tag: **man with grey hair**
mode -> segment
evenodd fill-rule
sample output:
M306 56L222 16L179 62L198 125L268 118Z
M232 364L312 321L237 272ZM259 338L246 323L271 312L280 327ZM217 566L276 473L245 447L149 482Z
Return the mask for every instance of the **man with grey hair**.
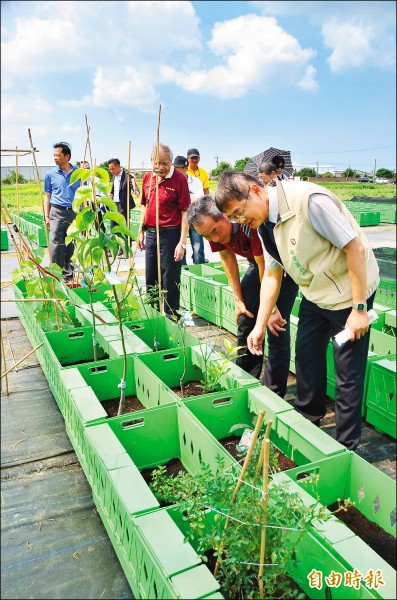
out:
M189 207L187 215L189 224L209 241L212 251L219 251L222 262L235 296L238 345L244 347L245 356L238 360L237 364L256 378L260 377L263 360L261 355L254 355L247 350L247 339L254 327L259 307L260 293L260 282L263 276L264 268L263 249L257 231L240 224L231 222L227 216L221 213L210 196L204 196ZM282 398L286 395L290 361L290 339L289 318L297 291L297 285L287 276L283 280L276 311L270 316L268 324L268 355L264 369L263 383ZM250 266L240 285L236 254L247 257Z
M173 154L169 146L159 143L158 150L154 147L151 158L154 166L154 172L147 172L144 176L142 183L142 194L141 198L143 227L138 239L138 246L139 250L145 250L145 263L146 283L148 290L159 285L157 253L160 254L161 287L164 293L164 304L162 308L168 317L176 316L180 305L180 287L181 265L182 259L185 253L188 228L186 212L190 204L190 195L186 177L172 166ZM157 199L156 186L158 186L158 210L156 204ZM159 245L157 237L157 224L159 228ZM158 224L156 222L158 213Z
M345 328L349 341L342 345L333 342L336 382L335 412L336 416L335 438L350 450L355 450L360 442L361 430L361 413L369 340L369 321L368 310L372 308L379 279L379 268L372 250L362 230L342 202L329 190L315 184L303 182L277 182L276 188L265 187L261 181L246 174L229 171L219 177L216 198L216 205L233 220L260 230L264 246L271 259L267 262L261 288L261 298L257 322L247 341L250 352L261 354L266 325L277 299L284 271L299 285L302 295L296 344L296 361L297 393L294 405L296 410L318 426L326 411L326 351L330 339Z
M263 161L258 169L258 177L265 185L276 186L277 175L275 166L272 162L268 161Z

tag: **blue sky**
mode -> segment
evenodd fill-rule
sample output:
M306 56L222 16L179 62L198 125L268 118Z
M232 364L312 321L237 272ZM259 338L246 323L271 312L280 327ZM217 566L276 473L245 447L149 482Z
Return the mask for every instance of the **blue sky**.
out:
M381 167L396 169L395 2L323 1L312 2L148 1L133 2L2 1L2 148L29 148L28 127L32 134L39 164L53 164L52 143L64 140L72 145L72 163L83 157L86 141L85 114L88 120L93 160L98 163L116 156L126 165L131 141L131 166L150 166L150 152L155 142L159 108L161 104L160 141L170 145L176 156L193 147L200 149L202 167L212 170L217 160L233 163L242 157L255 155L271 146L291 151L293 163L328 165L337 169L349 167L369 171ZM31 164L31 158L20 158L20 164ZM2 164L13 164L13 158L3 158Z

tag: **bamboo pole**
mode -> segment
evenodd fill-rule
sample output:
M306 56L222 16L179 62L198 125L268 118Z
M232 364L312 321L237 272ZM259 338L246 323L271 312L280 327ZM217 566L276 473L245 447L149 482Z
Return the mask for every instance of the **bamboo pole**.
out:
M162 296L161 292L162 288L161 269L160 258L160 239L159 216L159 177L156 172L156 187L155 191L156 195L156 227L157 249L157 258L158 280L159 307L160 314L164 314L164 304L162 300ZM160 104L158 114L158 122L156 136L156 151L155 156L157 161L159 161L159 140L160 126L161 106Z
M257 477L263 462L263 449L264 447L262 443L260 454L255 473L255 478ZM270 436L270 432L273 422L272 420L269 420L265 431L264 438L269 438Z
M241 473L235 488L231 501L231 506L236 502L237 494L243 482L251 457L259 434L260 429L264 420L265 410L260 410L249 448L246 456L244 462ZM217 575L219 568L219 558L222 554L223 549L223 545L222 540L218 552L218 558L215 566L214 573L215 577ZM229 524L229 514L226 519L224 530L225 531Z
M7 339L8 345L13 362L14 366L15 366L15 361L16 363L12 348L11 344L9 339ZM14 369L16 370L17 373L18 371L18 369Z
M27 354L19 361L16 363L4 373L1 375L1 379L4 377L16 367L18 366L25 360L40 348L44 343L44 341L37 346L31 351Z
M19 174L18 152L17 152L16 153L16 198L17 202L18 228L19 234L20 234L20 209L19 190L19 181L18 183L19 175ZM21 244L20 235L19 235L18 234L18 239L20 244Z
M6 371L6 366L5 351L4 347L3 336L0 330L1 345L2 357L4 365L5 376L6 388L6 395L8 396L9 394L8 379Z
M263 477L262 496L261 503L263 511L262 518L261 544L260 551L259 570L258 577L259 583L260 597L264 599L264 593L263 578L266 544L267 507L268 499L268 479L270 441L268 437L264 437L262 444L263 454Z
M28 133L33 157L33 161L35 166L36 174L37 179L39 188L39 192L42 209L43 218L45 223L45 215L44 202L44 198L42 194L41 180L39 171L36 160L35 153L35 149L33 143L30 129L28 127ZM46 239L50 261L50 265L52 263L49 240L48 229L45 224L45 230ZM57 305L55 305L54 308L56 320L58 331L61 329L58 312ZM53 279L51 279L51 286L53 295L55 296L55 284Z

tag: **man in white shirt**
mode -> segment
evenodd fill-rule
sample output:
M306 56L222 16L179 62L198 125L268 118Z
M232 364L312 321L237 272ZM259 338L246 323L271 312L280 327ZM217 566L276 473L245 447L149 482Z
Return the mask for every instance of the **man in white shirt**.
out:
M128 179L127 175L120 165L120 160L116 158L112 158L108 162L109 169L113 177L112 180L112 188L109 196L113 199L117 206L118 212L124 216L128 227L129 221L128 214L127 194L129 190L129 210L135 208L135 203L132 197L132 190L131 186L128 186ZM111 221L111 227L117 226L117 222ZM121 248L118 253L120 257L123 254Z
M180 155L175 157L173 164L176 169L186 176L188 184L191 202L205 195L204 193L202 181L197 177L188 174L188 160L184 157ZM202 264L205 262L204 249L204 241L202 236L196 231L194 227L189 227L189 236L192 247L192 258L194 264ZM186 264L186 253L181 264Z

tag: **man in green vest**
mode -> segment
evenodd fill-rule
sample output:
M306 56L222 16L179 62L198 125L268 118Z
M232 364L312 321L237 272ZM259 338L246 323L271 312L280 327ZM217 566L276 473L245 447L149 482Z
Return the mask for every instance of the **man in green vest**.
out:
M361 408L369 339L368 310L372 307L379 280L379 269L374 255L363 232L342 202L330 191L315 184L304 182L277 182L276 187L266 187L260 180L243 173L228 171L220 175L215 199L218 208L230 218L259 231L265 248L265 273L262 281L260 305L256 324L247 341L248 349L254 354L261 353L267 323L276 303L284 270L297 283L302 294L296 345L296 364L297 392L294 407L317 426L325 414L326 390L326 352L329 339L345 328L349 328L349 341L340 347L334 340L334 353L336 380L336 396L335 403L336 421L335 438L350 450L358 448L361 432Z

